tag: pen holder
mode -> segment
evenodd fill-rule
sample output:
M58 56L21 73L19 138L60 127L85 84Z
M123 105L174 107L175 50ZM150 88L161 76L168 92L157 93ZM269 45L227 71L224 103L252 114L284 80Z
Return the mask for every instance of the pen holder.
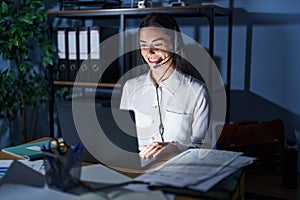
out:
M77 151L69 150L66 154L62 155L58 153L54 153L46 151L42 151L45 158L44 161L46 181L48 186L52 188L66 191L67 190L75 187L80 184L81 166L80 161L81 151Z

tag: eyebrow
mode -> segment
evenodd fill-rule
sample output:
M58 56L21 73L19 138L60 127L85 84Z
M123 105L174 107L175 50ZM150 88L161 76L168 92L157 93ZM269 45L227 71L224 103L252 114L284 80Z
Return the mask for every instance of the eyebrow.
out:
M165 39L161 37L162 38L158 38L151 41L151 42L155 42L161 40L165 41ZM148 43L146 41L142 40L140 40L140 42L144 43Z

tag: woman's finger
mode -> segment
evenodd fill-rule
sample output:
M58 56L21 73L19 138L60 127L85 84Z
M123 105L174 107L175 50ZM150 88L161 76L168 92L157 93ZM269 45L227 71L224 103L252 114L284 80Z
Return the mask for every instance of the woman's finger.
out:
M163 146L156 142L152 143L143 147L142 148L140 153L141 157L145 157L148 158L153 156L153 154L154 154L159 150L162 148L163 148Z

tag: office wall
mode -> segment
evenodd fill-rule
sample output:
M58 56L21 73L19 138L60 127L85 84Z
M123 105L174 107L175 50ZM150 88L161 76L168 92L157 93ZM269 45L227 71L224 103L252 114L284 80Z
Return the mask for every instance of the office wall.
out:
M232 7L234 16L233 36L232 67L232 86L230 116L231 121L246 120L270 120L276 118L280 118L284 121L286 134L287 139L295 140L300 147L300 80L300 62L299 58L300 46L300 1L296 0L255 0L247 1L237 0L235 1L213 1L216 5ZM223 55L221 59L227 59Z
M300 83L298 76L300 73L299 62L300 38L300 2L296 0L290 0L286 1L280 0L275 1L269 0L260 1L258 0L250 1L232 1L234 17L233 38L232 71L232 82L233 96L231 116L231 120L236 120L253 116L253 118L264 119L279 117L283 118L287 127L287 136L292 138L295 133L299 133L300 128L299 124L300 108L300 91L298 87ZM216 4L224 5L228 1L216 2ZM244 113L241 113L240 108L245 106L249 107L243 109ZM239 94L242 97L244 101L238 101Z

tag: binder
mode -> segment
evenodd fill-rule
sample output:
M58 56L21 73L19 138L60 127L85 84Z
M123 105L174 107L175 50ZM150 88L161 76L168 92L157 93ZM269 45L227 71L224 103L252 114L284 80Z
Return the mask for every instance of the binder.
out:
M89 81L92 82L100 82L101 78L100 76L101 74L100 52L100 27L90 27L89 30L89 47L90 53L89 51L90 56L89 63Z
M68 28L68 81L75 81L78 70L77 53L78 46L77 34L77 28L75 28L71 27L73 28Z
M66 29L64 28L57 28L57 39L58 57L58 72L59 80L62 81L67 81L68 79L68 74L67 51L67 40Z
M102 70L103 75L102 73L101 81L107 83L114 83L118 81L120 77L120 74L119 59L116 59L112 62L111 62L114 58L116 54L120 52L120 38L118 37L114 37L114 39L109 41L109 47L102 45L105 43L102 43L100 51L101 62ZM106 27L102 26L100 30L100 42L102 42L120 32L118 28L110 27ZM104 71L104 66L106 66L105 70Z
M89 47L88 40L88 28L84 27L80 27L78 28L79 52L79 65L78 76L78 80L82 82L88 82L89 80L89 74L88 67L89 67L88 58L89 50L88 45Z
M28 143L10 147L3 148L2 151L17 157L29 160L35 160L43 158L43 155L41 150L39 149L43 146L47 146L50 140L51 139L46 139L48 140L38 142Z

